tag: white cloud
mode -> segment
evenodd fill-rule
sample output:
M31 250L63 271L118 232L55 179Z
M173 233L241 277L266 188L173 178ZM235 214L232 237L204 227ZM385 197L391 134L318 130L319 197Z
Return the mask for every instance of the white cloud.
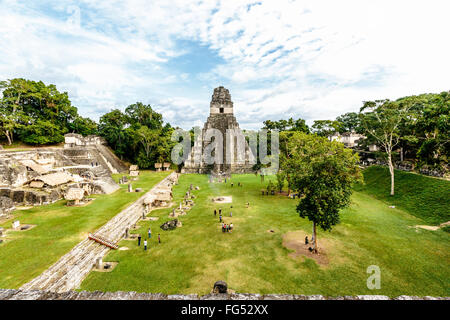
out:
M210 87L226 84L235 102L235 111L243 127L259 128L263 119L292 116L310 119L333 118L344 112L358 109L364 99L395 98L406 95L449 90L450 72L448 32L450 26L448 1L395 0L291 1L200 1L196 0L156 1L135 0L125 1L45 1L39 8L34 2L2 1L0 5L0 78L24 77L44 80L68 91L81 113L95 117L110 107L127 105L139 100L160 106L165 118L173 124L187 128L206 119L211 92L205 94L205 84ZM178 45L178 40L198 41L225 61L207 71L196 72L173 69L170 58L181 57L188 51Z

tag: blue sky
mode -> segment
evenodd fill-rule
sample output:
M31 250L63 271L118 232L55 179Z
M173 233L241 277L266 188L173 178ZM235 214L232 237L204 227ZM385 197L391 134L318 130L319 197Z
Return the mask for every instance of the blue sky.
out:
M315 119L332 119L343 113L358 110L364 100L389 98L393 99L407 95L450 90L450 51L448 39L450 2L446 0L417 1L413 0L380 1L352 0L293 1L289 0L265 1L134 0L28 1L0 0L0 79L19 77L53 83L62 91L66 91L81 114L96 119L113 108L122 108L137 101L150 104L173 125L187 129L195 125L202 125L206 119L213 88L222 85L230 89L237 118L243 128L257 130L265 119L304 118L310 123Z

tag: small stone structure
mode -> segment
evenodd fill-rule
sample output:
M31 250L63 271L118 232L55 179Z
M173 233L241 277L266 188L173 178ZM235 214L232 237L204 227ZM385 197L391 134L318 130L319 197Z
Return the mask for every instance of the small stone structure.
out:
M164 162L163 165L164 171L168 171L170 167L170 163L166 162Z
M175 220L170 220L161 225L160 228L165 231L176 229L176 228L181 226L181 222L177 219L173 219Z
M131 177L132 176L135 177L139 175L138 166L136 165L131 165L129 169L129 173Z
M1 196L0 197L0 218L2 215L5 216L7 215L15 209L15 207L13 201L9 197Z
M162 165L162 163L155 163L155 165L154 165L157 172L161 171Z
M87 194L86 190L82 188L70 188L67 192L65 196L65 199L68 200L68 205L80 205L80 203L84 198L85 194Z

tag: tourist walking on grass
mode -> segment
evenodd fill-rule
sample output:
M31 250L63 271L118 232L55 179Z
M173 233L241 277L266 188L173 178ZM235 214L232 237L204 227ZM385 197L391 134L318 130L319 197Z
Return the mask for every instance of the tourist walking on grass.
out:
M160 233L159 235L158 233L158 243L161 243Z
M141 236L139 233L138 238L138 246L140 246L141 240Z
M230 224L230 231L231 233L233 229L233 225L231 222Z
M148 237L150 240L151 236L151 228L149 228L148 231Z
M145 238L144 243L144 249L146 252L147 248L147 241Z
M217 214L217 210L215 208L214 210L214 216L218 215Z
M222 216L223 215L219 214L219 222L222 222Z

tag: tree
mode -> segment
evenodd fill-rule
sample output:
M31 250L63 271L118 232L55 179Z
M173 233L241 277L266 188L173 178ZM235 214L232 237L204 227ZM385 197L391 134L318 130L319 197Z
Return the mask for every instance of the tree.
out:
M167 122L163 127L163 122L162 115L156 112L149 106L138 102L127 107L124 114L121 110L116 109L102 116L98 128L99 134L105 138L108 143L119 156L139 165L140 168L151 168L157 162L169 161L172 147L177 143L171 141L171 136L173 129Z
M18 78L0 82L0 86L2 93L0 120L3 125L3 132L6 136L9 144L13 141L14 135L18 135L20 139L24 142L32 144L41 143L56 143L64 141L64 134L69 131L70 123L78 116L76 107L72 106L67 93L58 91L55 85L46 85L41 81L37 82ZM39 138L38 135L44 135Z
M158 138L159 136L157 131L155 130L151 130L146 126L142 126L137 130L136 131L137 139L142 145L144 149L146 157L149 157L152 149L153 148L158 144Z
M312 127L313 128L313 132L320 136L324 137L328 137L334 134L335 133L340 131L341 123L335 120L315 120Z
M17 114L13 114L9 112L8 111L4 106L0 106L0 134L5 136L8 140L8 144L11 145L13 141L14 137L14 133L15 129L19 128L19 124L17 120Z
M339 124L338 129L339 133L342 134L347 132L351 132L362 133L363 131L358 113L354 112L349 112L337 117L336 120Z
M98 127L97 123L89 118L85 118L80 116L77 116L71 124L69 125L70 131L76 133L81 134L84 136L93 135L97 135L98 133Z
M342 143L331 141L324 137L299 133L294 133L286 142L287 157L282 158L282 167L289 172L294 188L303 194L296 209L300 217L309 219L313 224L313 248L317 253L317 225L324 231L330 230L340 221L339 214L340 210L349 205L352 192L352 186L356 181L360 181L362 177L358 166L359 158L352 150L346 149Z
M285 173L281 170L279 170L276 175L277 181L277 187L280 193L282 192L283 187L285 183Z
M125 114L128 118L128 122L131 126L135 127L146 126L150 129L162 129L163 120L162 115L153 110L150 105L145 105L140 102L136 103L128 106L125 110Z
M365 132L375 138L384 149L387 156L387 160L391 177L391 188L390 195L394 196L394 188L395 184L394 177L394 167L392 157L394 148L397 146L400 136L400 124L404 121L408 120L410 108L415 101L413 98L400 101L380 100L363 102L364 104L360 111L361 122L365 130Z
M441 163L444 164L448 163L448 158L450 154L450 148L448 147L450 142L450 92L443 92L439 94L425 94L417 97L418 102L411 108L416 121L410 126L409 135L413 134L418 147L417 152L417 157L419 161L426 164L433 165Z
M269 130L288 131L298 131L308 133L310 132L309 128L306 124L305 120L300 118L296 120L295 121L292 117L287 120L282 119L277 121L267 120L263 122L264 126L263 129Z
M98 129L100 135L105 138L111 148L122 158L127 152L128 144L127 146L128 138L127 140L128 133L125 129L127 124L127 118L119 109L115 109L110 112L103 115L100 119Z
M0 82L0 87L3 91L0 107L0 133L6 137L10 146L14 140L14 133L21 125L21 120L24 116L23 109L21 103L21 99L29 89L30 85L25 79L14 79Z

